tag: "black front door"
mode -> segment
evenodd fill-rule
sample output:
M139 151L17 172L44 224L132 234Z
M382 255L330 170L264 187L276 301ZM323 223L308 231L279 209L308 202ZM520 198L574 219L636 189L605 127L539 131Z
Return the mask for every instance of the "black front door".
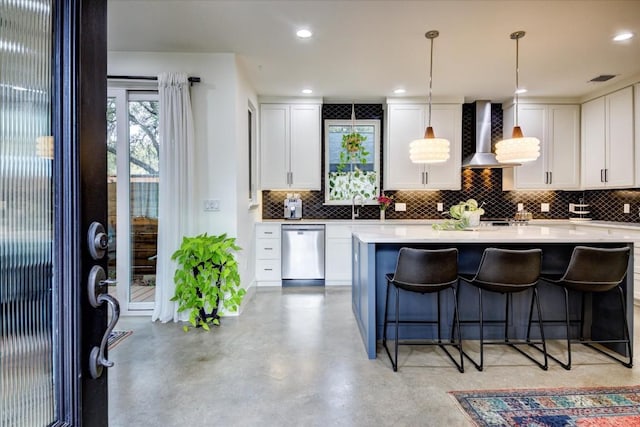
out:
M100 351L110 311L118 305L100 296L106 289L99 269L107 269L102 247L105 242L94 223L105 224L107 215L106 166L106 0L36 0L25 2L0 0L0 333L0 427L54 425L107 426L107 375L108 355ZM99 284L96 291L89 291L90 276ZM96 237L87 237L91 228Z

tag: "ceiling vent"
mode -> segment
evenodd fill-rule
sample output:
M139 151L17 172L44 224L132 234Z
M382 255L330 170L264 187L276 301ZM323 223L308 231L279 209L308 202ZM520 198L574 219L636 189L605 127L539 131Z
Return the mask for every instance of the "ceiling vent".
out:
M615 77L615 75L600 75L590 80L590 82L605 82Z

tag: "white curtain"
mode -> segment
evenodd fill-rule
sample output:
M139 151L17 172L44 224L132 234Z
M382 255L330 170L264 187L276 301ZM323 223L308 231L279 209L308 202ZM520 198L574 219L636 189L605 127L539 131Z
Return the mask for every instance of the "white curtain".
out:
M194 136L188 77L183 73L161 73L158 77L159 88L160 130L158 210L158 234L155 308L151 319L163 322L180 320L177 311L177 304L169 300L174 296L175 285L173 280L176 264L170 257L180 246L183 236L191 234L192 181Z

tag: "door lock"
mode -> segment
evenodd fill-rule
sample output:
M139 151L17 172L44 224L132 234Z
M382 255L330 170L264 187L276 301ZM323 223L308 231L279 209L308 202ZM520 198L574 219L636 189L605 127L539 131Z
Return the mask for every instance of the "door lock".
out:
M90 254L94 260L98 260L103 258L108 247L109 240L108 236L105 232L104 226L98 222L93 222L90 226L88 231L87 238L87 242Z

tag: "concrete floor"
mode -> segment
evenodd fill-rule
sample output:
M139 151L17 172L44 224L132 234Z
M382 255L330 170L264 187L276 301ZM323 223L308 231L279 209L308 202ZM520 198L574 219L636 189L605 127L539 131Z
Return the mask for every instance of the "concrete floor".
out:
M551 361L549 371L543 371L514 351L503 346L491 346L485 349L485 372L479 372L465 362L466 373L459 373L440 349L433 347L401 347L398 373L393 372L384 350L379 346L377 360L368 360L352 313L350 288L329 288L259 288L241 316L222 319L222 326L209 333L197 329L184 334L180 324L151 323L148 318L128 317L120 320L117 329L132 329L134 333L110 352L109 358L116 363L109 371L109 415L111 427L208 425L247 426L466 426L471 424L446 392L456 390L511 388L631 385L640 383L640 366L629 370L581 346L575 346L573 370L566 371ZM637 307L634 317L637 332L640 325ZM639 344L636 339L635 351L638 355Z

